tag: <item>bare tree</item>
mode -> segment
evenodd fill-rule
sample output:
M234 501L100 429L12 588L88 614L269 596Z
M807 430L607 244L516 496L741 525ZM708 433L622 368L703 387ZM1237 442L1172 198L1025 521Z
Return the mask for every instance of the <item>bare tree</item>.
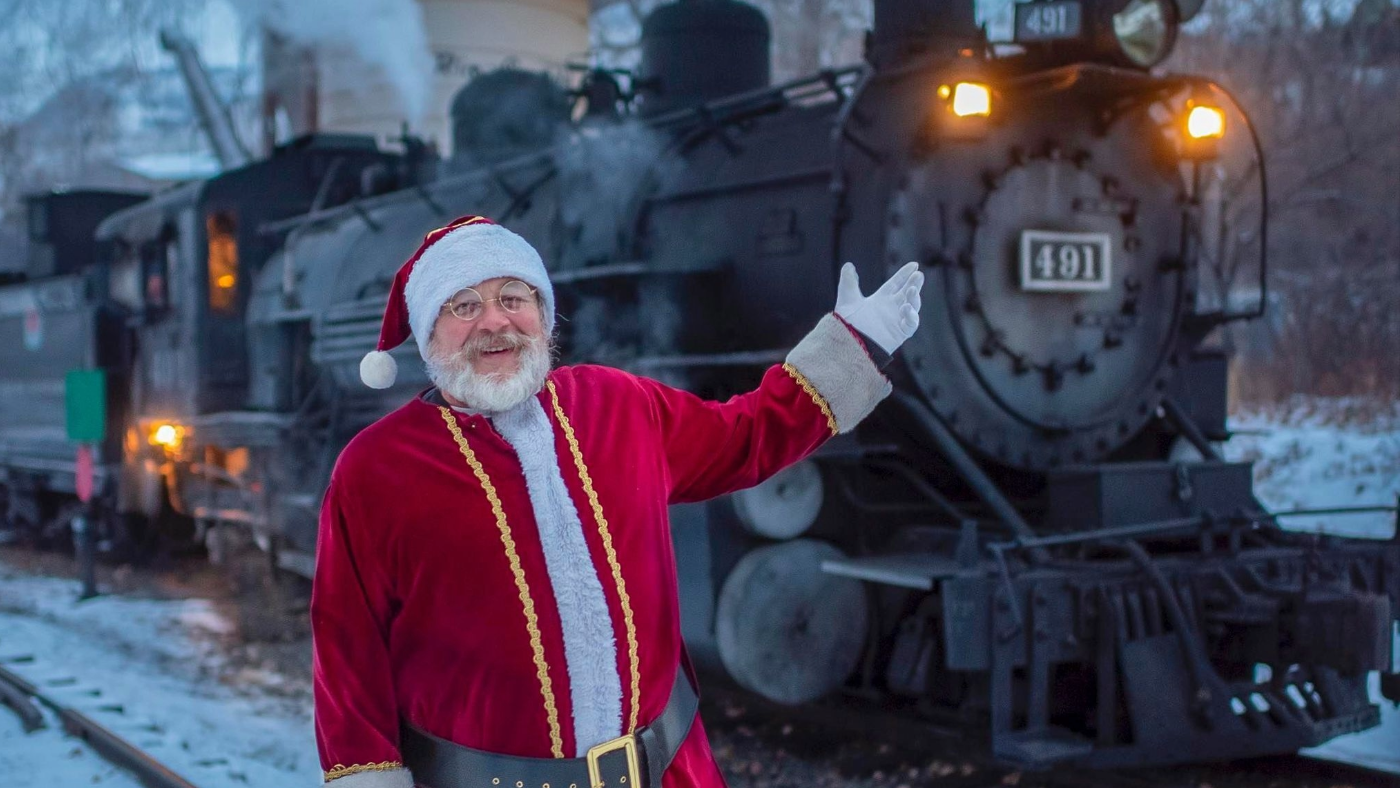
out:
M1362 0L1358 3L1320 0L1241 0L1210 5L1184 38L1168 67L1205 74L1234 90L1259 131L1270 179L1269 238L1257 238L1259 203L1247 197L1256 172L1231 173L1226 179L1227 207L1220 218L1221 264L1229 274L1257 256L1259 243L1268 244L1273 292L1268 320L1233 338L1241 343L1237 389L1245 399L1270 399L1287 394L1400 396L1400 254L1400 42L1400 8L1390 0Z
M0 220L16 222L18 198L24 193L71 183L75 175L109 151L120 108L121 92L151 70L168 66L167 56L159 50L155 35L164 26L182 27L202 10L202 0L0 0L0 50L6 63L6 79L0 82Z

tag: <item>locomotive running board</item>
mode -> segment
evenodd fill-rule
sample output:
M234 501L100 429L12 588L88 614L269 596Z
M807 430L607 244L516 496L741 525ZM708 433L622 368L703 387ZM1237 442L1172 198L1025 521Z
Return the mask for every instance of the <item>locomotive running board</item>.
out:
M953 558L946 555L910 553L885 556L823 560L820 570L827 574L891 586L932 592L937 581L953 577L969 570Z

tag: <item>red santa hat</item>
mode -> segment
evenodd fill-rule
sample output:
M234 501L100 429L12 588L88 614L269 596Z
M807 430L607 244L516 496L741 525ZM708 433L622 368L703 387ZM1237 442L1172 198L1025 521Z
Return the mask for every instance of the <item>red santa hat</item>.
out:
M391 388L396 378L397 364L388 351L401 344L412 334L423 358L427 359L429 338L442 305L462 289L496 277L512 277L538 289L543 309L543 327L546 334L552 333L554 322L554 296L545 266L538 252L521 236L483 217L471 215L462 217L427 234L419 248L397 272L388 297L377 347L363 358L360 365L360 378L369 387L379 389Z

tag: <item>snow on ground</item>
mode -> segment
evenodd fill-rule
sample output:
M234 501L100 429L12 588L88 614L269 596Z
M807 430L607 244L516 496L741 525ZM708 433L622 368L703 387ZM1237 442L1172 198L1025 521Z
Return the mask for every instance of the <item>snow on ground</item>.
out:
M1271 511L1381 505L1394 507L1400 494L1400 403L1383 408L1357 400L1332 400L1300 400L1271 411L1236 414L1229 425L1237 433L1223 448L1229 460L1254 462L1255 492ZM1312 755L1400 772L1400 709L1380 695L1378 676L1372 675L1371 698L1381 707L1382 723L1377 729L1339 738L1306 752ZM1396 532L1395 516L1385 513L1343 515L1307 515L1283 518L1284 527L1301 531L1318 531L1337 535L1386 539ZM1393 659L1400 660L1400 633L1396 634Z
M74 581L26 575L0 565L0 660L27 654L36 657L33 663L7 662L5 667L38 684L76 677L77 684L44 687L147 751L201 788L307 786L321 782L308 703L247 686L230 687L219 683L222 662L217 641L233 627L211 604L201 600L152 600L104 596L79 603ZM51 728L25 736L13 713L0 709L0 784L8 788L63 788L82 785L136 786L135 781L68 736L51 720ZM102 690L98 698L82 694L93 687ZM99 708L119 703L121 713Z
M1223 447L1226 459L1255 462L1254 474L1257 496L1273 511L1351 506L1395 506L1400 495L1400 403L1384 409L1347 399L1302 400L1269 412L1247 412L1232 417L1229 428L1237 434ZM1327 533L1388 539L1394 531L1394 515L1387 514L1297 516L1284 518L1286 528Z

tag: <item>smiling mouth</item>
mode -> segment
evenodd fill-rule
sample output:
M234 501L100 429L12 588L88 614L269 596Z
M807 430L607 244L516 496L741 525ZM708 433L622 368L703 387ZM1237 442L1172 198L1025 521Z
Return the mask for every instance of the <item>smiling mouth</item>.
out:
M508 353L514 352L515 348L504 348L506 349L492 350L484 350L481 355L485 357L496 357Z

